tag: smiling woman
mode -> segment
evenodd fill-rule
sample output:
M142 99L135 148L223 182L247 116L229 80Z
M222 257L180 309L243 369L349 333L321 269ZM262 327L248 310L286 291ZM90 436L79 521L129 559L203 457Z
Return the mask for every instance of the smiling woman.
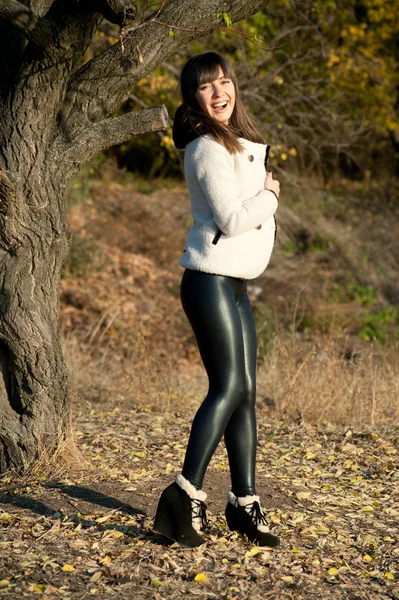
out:
M181 299L184 311L193 329L209 380L208 392L193 421L182 471L173 483L164 490L159 501L154 528L166 537L188 546L198 546L206 541L199 533L202 525L206 524L206 494L201 488L207 467L223 435L229 459L232 488L227 494L226 519L230 529L246 535L251 541L264 546L279 546L279 538L269 532L265 515L255 489L255 470L257 437L255 408L256 388L256 333L246 282L259 276L267 266L274 244L275 223L274 216L278 204L279 184L265 169L266 146L262 136L241 102L234 73L226 60L217 53L208 52L192 57L184 67L180 79L183 103L176 113L174 125L174 143L179 148L185 148L185 175L188 186L194 223L189 233L180 263L185 269L181 285Z
M235 88L232 80L224 75L222 68L219 66L218 78L212 81L203 84L199 86L195 94L195 98L200 108L212 118L225 125L229 125L229 120L235 106Z

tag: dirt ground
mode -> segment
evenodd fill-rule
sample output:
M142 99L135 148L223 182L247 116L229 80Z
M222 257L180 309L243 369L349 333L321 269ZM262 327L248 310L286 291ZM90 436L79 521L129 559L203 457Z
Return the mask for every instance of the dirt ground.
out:
M100 410L93 405L75 406L75 428L81 456L79 468L66 465L64 471L51 470L51 464L34 466L23 478L9 475L2 479L0 494L0 597L9 600L26 598L55 599L111 598L126 599L138 598L158 600L173 598L262 599L266 598L375 600L399 597L398 577L399 539L398 523L399 503L398 431L359 432L326 426L310 427L272 422L266 408L258 410L258 492L266 509L273 532L281 537L280 549L259 548L227 529L223 514L229 482L227 456L222 444L213 458L205 480L209 525L204 534L205 544L195 550L167 544L151 529L159 494L179 471L195 403L191 401L185 410L151 411L121 407Z

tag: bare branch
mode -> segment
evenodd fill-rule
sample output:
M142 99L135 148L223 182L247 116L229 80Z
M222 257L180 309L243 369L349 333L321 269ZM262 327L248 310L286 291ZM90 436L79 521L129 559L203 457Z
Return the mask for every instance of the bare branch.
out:
M1 0L0 5L0 19L5 20L17 29L30 41L36 45L44 48L53 42L55 35L51 22L33 12L32 10L17 0Z
M79 166L106 148L125 142L135 136L147 133L160 131L166 128L168 121L168 113L166 108L162 105L128 113L119 117L115 117L103 120L89 126L84 129L74 138L70 141L64 154L66 163L70 162Z
M71 130L80 127L85 120L94 121L109 115L117 108L125 95L144 77L169 56L192 40L226 26L224 21L215 17L221 11L227 12L233 22L246 18L267 5L267 0L200 0L188 0L183 3L179 0L170 0L163 8L137 27L128 38L123 39L123 50L121 44L117 43L82 67L73 77L68 93L66 105L62 115L64 124ZM173 28L174 35L169 34Z

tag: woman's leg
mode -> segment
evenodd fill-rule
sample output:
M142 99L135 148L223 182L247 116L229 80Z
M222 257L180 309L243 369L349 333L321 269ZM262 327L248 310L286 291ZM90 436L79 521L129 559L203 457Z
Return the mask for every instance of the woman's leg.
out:
M238 305L241 322L244 344L246 384L246 394L232 415L227 425L225 433L225 442L229 460L232 486L232 492L237 496L256 495L255 478L256 450L257 440L255 404L256 394L256 357L257 353L255 324L249 299L246 291Z
M246 390L246 380L243 336L240 312L236 303L244 283L238 279L186 270L183 276L181 288L182 305L194 331L200 352L209 380L209 390L207 395L195 416L191 431L182 472L183 476L196 487L201 488L206 469L213 454L224 433L231 416L245 396Z

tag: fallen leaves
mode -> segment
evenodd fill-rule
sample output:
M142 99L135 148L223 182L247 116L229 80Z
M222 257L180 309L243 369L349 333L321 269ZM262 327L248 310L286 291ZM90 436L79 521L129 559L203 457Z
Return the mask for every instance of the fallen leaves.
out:
M271 492L266 497L268 522L282 540L279 549L260 548L227 529L222 511L215 511L211 501L209 514L210 526L205 545L197 549L184 549L177 544L166 547L158 543L151 533L152 521L160 486L157 478L171 479L165 468L175 474L181 462L183 432L188 433L189 426L186 415L138 411L102 411L79 416L80 439L97 470L86 474L86 481L73 478L61 487L44 488L45 482L6 483L0 505L0 562L5 564L0 573L0 598L58 598L117 597L125 600L147 594L157 600L166 597L174 600L186 595L200 598L243 597L283 597L291 600L312 595L315 588L323 599L357 596L382 600L389 595L396 599L398 547L398 484L392 458L397 456L397 433L381 433L375 438L351 431L350 442L357 450L343 451L349 438L338 431L324 432L269 423L259 416L259 439L258 484ZM228 466L221 447L216 456L214 473L227 478ZM89 499L83 501L78 494L86 488ZM211 500L221 491L213 486L210 492ZM132 511L132 507L146 509L146 514ZM143 448L147 458L136 456ZM97 484L92 483L93 473L97 473ZM389 448L389 452L377 452L381 447ZM126 421L135 425L127 428Z

